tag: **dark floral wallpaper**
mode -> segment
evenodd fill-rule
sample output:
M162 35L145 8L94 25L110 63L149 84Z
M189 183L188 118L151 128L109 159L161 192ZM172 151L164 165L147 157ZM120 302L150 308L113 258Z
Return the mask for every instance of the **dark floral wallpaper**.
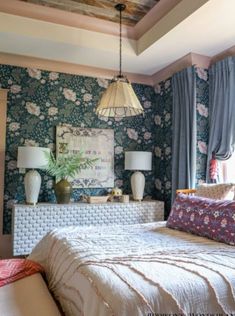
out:
M171 79L169 79L160 83L155 87L156 99L156 114L154 118L154 122L156 126L155 143L155 151L154 149L155 156L156 178L155 177L156 197L160 200L165 200L165 213L166 217L169 214L171 205L171 173L172 163L171 165L172 158L171 154L172 146L172 92Z
M207 149L209 133L209 121L208 117L209 97L209 86L208 69L196 68L196 86L197 92L196 96L197 110L197 167L196 171L197 179L197 185L206 181L206 175L207 153Z
M114 128L115 142L115 185L123 189L125 193L130 193L130 178L131 172L124 170L124 150L143 150L154 151L155 137L155 126L154 122L155 112L155 93L152 87L134 83L133 87L144 108L145 114L137 117L118 119L98 118L94 112L101 94L108 85L108 81L100 78L93 78L46 71L1 65L0 69L1 87L9 89L8 98L7 126L5 180L4 209L4 233L11 233L11 210L14 203L24 203L24 187L23 182L24 174L20 174L16 166L17 152L18 146L29 145L47 147L55 150L55 126L61 124L69 124L76 127L97 128ZM54 193L52 188L53 182L52 178L40 170L42 177L42 185L38 201L55 201ZM155 165L153 164L154 169L150 172L145 172L146 180L145 195L155 196ZM73 200L78 201L81 194L106 194L106 190L98 189L74 190L73 195Z
M8 98L5 180L4 209L4 233L11 233L11 212L13 203L24 203L24 187L23 182L24 174L20 174L16 166L17 152L18 146L29 145L47 147L55 150L55 127L60 124L69 124L76 127L95 128L113 128L115 137L115 185L123 189L125 193L130 194L130 180L131 171L124 171L124 150L147 150L153 152L153 171L145 172L146 180L145 194L165 201L165 217L169 215L171 204L171 178L172 106L172 93L171 78L160 83L153 89L152 87L133 83L133 87L145 110L145 115L129 118L118 119L98 118L94 112L101 94L108 85L108 81L104 79L79 76L53 72L43 71L36 69L0 65L1 87L9 89ZM208 73L206 69L196 68L197 78L197 183L205 181L206 157L208 137ZM42 177L42 184L39 201L55 201L53 189L53 179L40 169ZM109 188L105 189L98 189L73 190L73 200L78 201L81 194L105 194Z

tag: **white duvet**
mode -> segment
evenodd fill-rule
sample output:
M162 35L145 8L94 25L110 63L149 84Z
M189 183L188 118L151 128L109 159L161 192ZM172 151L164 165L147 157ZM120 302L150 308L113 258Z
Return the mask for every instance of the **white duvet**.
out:
M235 313L235 247L220 243L204 238L166 228L164 222L148 224L128 226L114 226L83 228L75 227L55 230L45 236L35 248L29 258L42 264L46 270L50 288L60 302L66 315L103 316L113 315L122 316L154 316L158 314L167 314L188 315L198 313L229 315Z

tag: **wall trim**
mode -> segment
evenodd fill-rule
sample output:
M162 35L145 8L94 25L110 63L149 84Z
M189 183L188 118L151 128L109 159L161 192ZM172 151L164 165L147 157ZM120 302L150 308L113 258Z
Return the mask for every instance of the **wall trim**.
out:
M0 53L0 64L16 66L22 67L26 67L37 68L42 70L53 71L77 75L95 77L95 78L99 77L108 79L112 79L116 72L115 70L111 70L88 66L81 65L70 63L39 58L13 54L4 53ZM175 73L184 69L185 68L193 65L200 68L204 68L208 69L212 64L221 60L229 56L235 56L235 45L212 57L202 55L194 53L190 53L182 57L169 65L163 69L157 72L152 75L148 75L129 73L125 73L130 81L136 83L147 85L154 86L158 83L165 80L170 77Z
M235 55L235 45L231 47L212 57L211 61L211 65L226 58L226 57L233 56Z
M1 134L0 141L0 257L4 258L12 256L11 235L3 235L3 208L4 190L4 186L5 164L5 158L6 136L6 130L7 108L7 96L8 90L6 89L0 89L0 136Z
M117 71L113 70L104 69L96 67L87 66L70 63L39 58L13 54L5 53L0 53L0 64L16 66L23 67L27 68L27 67L40 69L43 70L52 71L71 74L85 76L95 77L95 78L99 77L108 79L112 79L115 74L117 74ZM147 75L128 73L125 72L125 74L131 82L136 83L147 85L153 85L152 78L151 76Z
M204 68L208 68L210 65L211 58L210 57L197 54L193 53L189 53L163 69L156 73L152 75L152 80L154 85L171 77L173 74L193 65L197 67Z

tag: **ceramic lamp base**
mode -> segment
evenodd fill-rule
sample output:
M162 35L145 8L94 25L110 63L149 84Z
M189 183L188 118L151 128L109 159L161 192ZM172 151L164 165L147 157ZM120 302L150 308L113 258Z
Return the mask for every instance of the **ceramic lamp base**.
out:
M133 197L133 199L137 201L141 201L143 198L145 183L145 177L142 172L136 171L136 173L135 171L131 177L131 185Z
M33 205L37 204L38 200L39 193L41 184L41 177L39 173L35 170L31 170L27 172L24 178L25 189L26 199L26 203L29 204Z

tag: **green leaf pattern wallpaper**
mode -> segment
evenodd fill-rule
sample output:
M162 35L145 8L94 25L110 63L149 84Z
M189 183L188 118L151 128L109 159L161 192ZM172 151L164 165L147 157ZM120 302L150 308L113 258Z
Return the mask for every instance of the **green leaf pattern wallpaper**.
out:
M171 78L154 87L138 84L133 84L134 89L144 108L144 116L119 119L98 118L95 112L96 107L102 93L108 85L109 81L105 79L73 75L5 65L0 65L0 87L9 89L8 98L6 147L5 178L3 233L11 233L11 220L12 204L17 203L23 203L25 199L23 182L24 174L20 174L16 166L17 152L18 146L37 146L48 147L55 151L55 126L67 124L75 127L96 128L110 128L114 129L115 147L115 185L120 188L127 194L131 194L130 183L131 171L124 171L124 151L129 150L153 151L153 171L145 172L146 180L145 194L154 198L166 201L166 216L169 212L171 196L171 151L172 129L172 97ZM198 173L198 182L204 181L208 132L208 75L205 69L196 69L197 75L198 147L197 169ZM42 178L42 184L39 198L41 202L54 202L55 198L53 190L53 178L47 175L44 171L40 170ZM82 194L97 195L106 194L108 189L78 189L74 190L72 200L77 202Z

